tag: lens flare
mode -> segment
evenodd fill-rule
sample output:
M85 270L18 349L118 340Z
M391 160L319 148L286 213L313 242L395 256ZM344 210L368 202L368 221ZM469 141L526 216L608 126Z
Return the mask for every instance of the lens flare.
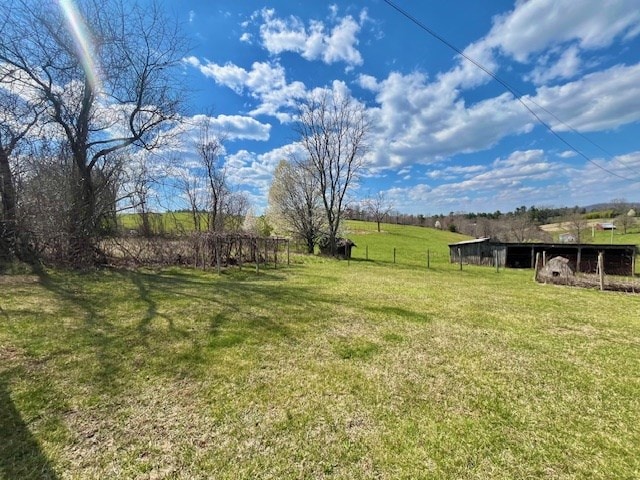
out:
M65 16L68 27L74 38L79 57L86 75L87 79L95 93L98 93L100 88L100 79L98 70L94 62L93 55L95 50L93 44L90 34L82 16L72 0L59 0L60 7Z

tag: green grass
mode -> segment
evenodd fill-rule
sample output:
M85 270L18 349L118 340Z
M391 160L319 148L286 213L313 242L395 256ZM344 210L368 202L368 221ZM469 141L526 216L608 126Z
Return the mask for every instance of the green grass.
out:
M585 238L588 242L602 244L621 244L640 245L640 228L637 227L633 228L629 228L626 234L621 231L615 230L612 235L611 231L596 231L592 237L592 231L585 232Z
M157 233L193 232L194 228L193 219L190 213L186 212L171 212L167 213L149 213L149 219L152 230ZM122 214L118 215L118 226L124 230L135 230L141 227L141 220L138 214L128 213L130 214ZM206 214L199 214L202 229L206 229Z
M365 241L376 261L337 261L316 256L287 268L255 274L246 270L222 274L181 269L149 271L48 272L45 276L0 276L0 478L209 478L226 479L281 478L479 478L637 478L640 474L640 318L640 296L534 284L528 271L467 267L461 272L441 258L428 271L422 259L426 248L445 254L447 242L460 238L445 232L385 225L381 234L365 232L371 225L349 224L360 255ZM398 264L385 252L394 246L398 249Z
M366 260L367 256L370 261L389 264L393 264L395 251L395 265L416 268L426 268L427 262L427 253L430 257L430 265L449 264L449 251L448 244L466 240L471 237L430 228L389 224L381 223L381 233L377 233L377 226L374 222L352 221L346 221L344 235L354 241L357 245L351 253L354 260Z

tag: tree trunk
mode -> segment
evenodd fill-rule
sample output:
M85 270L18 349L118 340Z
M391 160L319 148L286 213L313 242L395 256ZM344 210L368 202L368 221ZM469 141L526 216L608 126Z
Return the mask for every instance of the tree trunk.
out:
M0 233L0 244L6 244L7 257L10 258L13 254L16 245L17 225L16 200L16 193L13 182L13 178L9 162L9 158L4 150L0 150L0 177L2 181L0 187L0 191L2 198L2 216L4 220Z
M90 265L94 263L95 258L94 239L97 225L95 217L95 193L90 169L85 166L80 167L76 162L76 179L72 194L73 203L70 222L68 261L75 264L82 265Z

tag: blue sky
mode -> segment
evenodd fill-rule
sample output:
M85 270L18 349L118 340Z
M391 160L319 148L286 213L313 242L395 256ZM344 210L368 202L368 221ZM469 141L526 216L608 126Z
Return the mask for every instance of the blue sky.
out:
M183 1L166 4L179 17L195 46L184 60L183 79L192 91L187 112L191 116L211 115L214 127L226 137L224 158L231 181L249 196L257 213L264 209L272 172L279 161L297 150L292 121L295 102L319 87L347 91L366 106L373 122L365 171L352 199L356 200L382 191L399 212L430 214L467 211L510 211L521 205L552 206L585 205L620 198L640 202L640 9L636 0L530 0L525 2L461 0L446 2L393 1L523 95L522 100L588 161L541 125L510 92L492 78L380 0L348 2L221 0L217 1Z

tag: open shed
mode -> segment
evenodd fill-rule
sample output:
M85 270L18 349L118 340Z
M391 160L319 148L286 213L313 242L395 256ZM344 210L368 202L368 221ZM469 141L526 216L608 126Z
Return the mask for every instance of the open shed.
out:
M568 266L576 273L596 273L598 254L603 251L604 256L604 270L606 274L630 276L634 275L637 250L636 245L537 243L513 243L493 241L489 238L482 238L450 244L450 259L452 263L462 262L469 264L495 266L497 261L499 267L516 268L534 268L536 254L540 253L543 259L561 256L568 259Z
M337 237L336 242L335 255L340 258L349 259L351 258L351 252L353 247L357 247L355 243L349 239L340 237ZM331 249L327 241L323 242L322 241L319 243L319 247L322 254L331 255Z

